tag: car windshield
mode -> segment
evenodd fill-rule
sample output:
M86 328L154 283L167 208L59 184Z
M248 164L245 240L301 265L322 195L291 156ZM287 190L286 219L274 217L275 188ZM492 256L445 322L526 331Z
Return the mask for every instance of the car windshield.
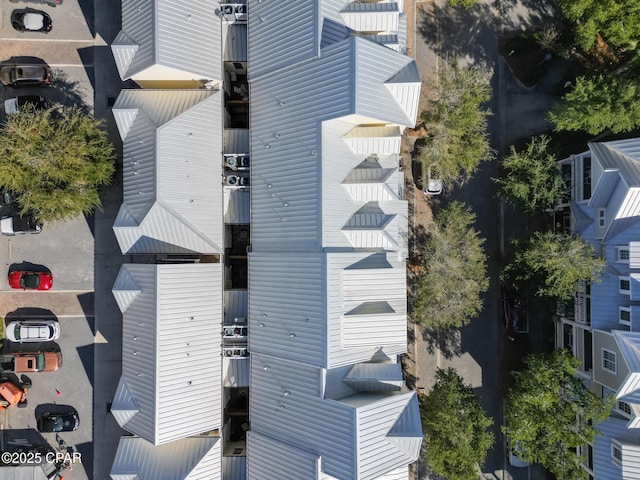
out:
M45 362L44 355L42 354L38 354L36 357L36 370L41 371L43 371L45 366Z
M38 288L40 282L39 275L35 274L24 274L21 278L21 287L25 288L34 289Z
M21 329L18 325L14 330L14 335L16 340L20 340L21 339L21 335L20 334Z
M61 432L63 429L64 423L62 417L59 416L52 419L52 430L55 432Z

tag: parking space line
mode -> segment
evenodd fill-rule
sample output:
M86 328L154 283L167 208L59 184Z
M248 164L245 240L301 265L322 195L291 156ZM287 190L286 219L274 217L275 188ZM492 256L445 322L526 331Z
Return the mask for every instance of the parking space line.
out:
M49 66L53 68L62 68L75 67L94 68L94 65L92 64L74 63L76 64L56 64L50 63Z
M0 41L28 42L36 42L49 43L53 42L76 43L91 44L95 44L95 39L86 40L72 39L60 39L48 38L44 40L40 38L32 38L10 37L1 37Z

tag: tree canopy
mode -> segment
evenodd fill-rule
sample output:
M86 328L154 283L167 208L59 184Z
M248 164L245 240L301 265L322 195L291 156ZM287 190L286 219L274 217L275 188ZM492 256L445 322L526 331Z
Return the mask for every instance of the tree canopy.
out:
M489 82L491 77L486 71L475 67L461 68L455 59L448 62L442 61L435 87L437 98L431 102L421 116L427 131L424 146L419 149L419 160L431 167L434 173L448 183L468 179L478 167L481 161L493 159L494 153L489 145L487 129L487 117L491 112L482 106L490 99L491 92Z
M555 125L556 130L583 130L591 134L596 135L607 129L614 133L627 132L640 127L640 82L635 78L628 78L629 75L614 76L601 74L593 77L578 77L574 87L548 115L549 120Z
M77 109L49 110L42 112L27 108L18 113L8 115L0 133L0 154L3 160L0 164L0 185L16 194L23 213L31 211L42 221L52 221L66 219L82 213L88 213L101 206L99 188L110 183L115 171L114 147L108 139L101 122Z
M514 385L509 391L506 408L506 425L502 430L508 436L512 445L518 444L518 457L526 461L540 463L551 471L558 479L573 480L586 478L586 473L580 466L579 461L574 449L592 441L597 432L594 425L606 418L612 406L613 397L609 399L603 399L596 396L588 390L582 380L575 376L580 361L565 350L558 350L551 354L531 354L524 359L525 368L518 376Z
M503 174L495 180L499 187L499 193L507 202L520 208L527 213L539 213L549 208L553 208L562 197L567 188L559 172L555 155L549 152L549 137L543 135L539 137L534 137L523 150L518 151L515 147L511 145L509 155L502 161Z
M449 328L462 326L478 315L484 306L480 295L488 289L489 281L487 276L486 255L483 249L485 241L473 227L476 216L470 209L460 202L454 202L439 212L431 227L424 244L423 257L423 270L417 281L417 290L413 314L417 322L428 328Z
M478 479L477 468L484 463L488 449L493 445L494 437L490 429L493 421L487 416L470 386L466 385L454 370L450 368L446 370L437 369L436 374L436 382L429 395L422 398L420 406L424 437L424 459L433 472L450 480L474 480Z
M448 0L449 5L454 6L462 5L463 6L468 9L475 5L477 2L477 0Z
M557 0L556 2L563 16L574 24L576 41L583 50L588 51L595 45L598 34L602 36L607 43L622 51L636 48L640 35L640 5L637 1L621 0Z
M537 232L523 245L518 245L513 261L506 265L504 272L505 277L516 286L523 285L530 281L535 285L539 296L546 296L559 300L567 300L573 297L576 289L580 287L581 281L594 282L599 281L605 266L605 260L596 257L592 246L578 237L563 233L545 232Z

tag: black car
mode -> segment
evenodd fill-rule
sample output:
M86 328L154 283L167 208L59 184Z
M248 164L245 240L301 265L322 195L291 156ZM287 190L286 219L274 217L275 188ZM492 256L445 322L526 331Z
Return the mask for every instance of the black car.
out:
M528 314L519 295L515 292L504 286L501 288L502 292L503 314L503 322L504 328L508 335L517 334L525 334L529 332L528 321Z
M63 2L63 0L10 0L11 3L16 3L19 1L23 1L21 2L28 3L45 4L52 7L56 7L57 5L61 5Z
M56 414L47 412L37 418L37 430L40 432L57 432L74 431L78 429L79 425L79 417L76 411L74 410L68 413Z
M50 67L46 65L33 65L5 64L0 67L0 83L6 86L18 87L25 86L41 86L46 87L51 86L51 81L52 77Z
M28 214L23 216L19 215L6 216L0 219L0 231L2 235L11 236L18 234L23 234L27 233L38 234L42 231L42 223L31 214Z
M51 18L46 12L28 8L26 9L22 9L14 10L11 15L11 24L14 29L21 32L26 32L30 31L35 32L49 33L52 28L52 23Z

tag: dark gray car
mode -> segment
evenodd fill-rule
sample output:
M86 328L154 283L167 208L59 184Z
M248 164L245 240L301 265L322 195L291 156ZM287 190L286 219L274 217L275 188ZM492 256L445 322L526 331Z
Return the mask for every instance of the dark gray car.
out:
M11 3L18 3L18 1L20 1L24 3L45 4L54 7L63 3L63 0L10 0Z
M3 85L15 87L28 86L39 86L46 87L51 86L51 78L52 80L51 69L46 65L30 65L10 64L0 65L0 81Z

